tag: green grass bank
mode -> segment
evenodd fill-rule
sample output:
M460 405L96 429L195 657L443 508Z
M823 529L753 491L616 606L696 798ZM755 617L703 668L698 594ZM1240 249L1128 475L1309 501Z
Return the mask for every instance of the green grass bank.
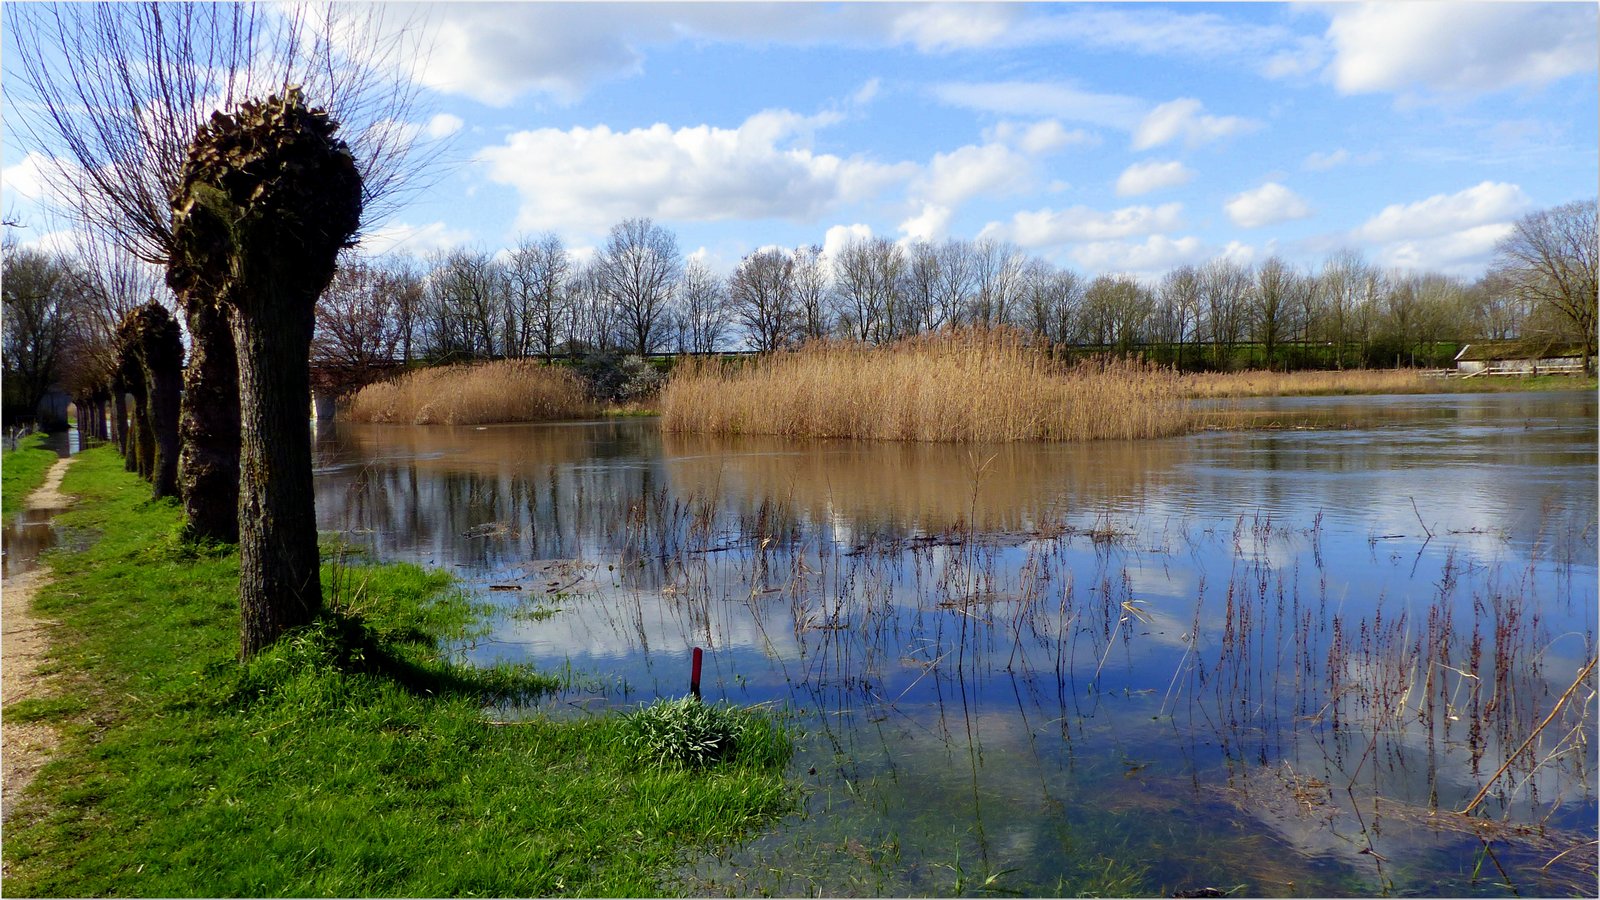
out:
M783 777L789 737L766 716L743 714L737 751L703 767L662 761L645 747L639 717L601 716L574 721L494 724L484 705L531 697L556 686L554 679L520 667L478 669L452 664L438 643L473 627L479 613L442 575L407 566L329 567L323 571L333 610L320 625L292 636L247 665L237 662L236 554L197 551L178 542L179 512L171 502L154 502L108 447L82 453L63 484L80 502L60 518L67 546L48 557L55 577L35 601L38 613L60 623L46 668L56 687L47 699L20 702L4 710L8 719L47 721L61 729L64 743L5 825L6 894L18 896L443 896L654 895L679 891L672 870L692 848L732 842L791 807L796 793Z
M0 514L7 520L22 509L27 497L44 482L46 474L60 456L55 452L44 447L48 436L41 432L36 432L21 439L15 450L7 450L0 454Z

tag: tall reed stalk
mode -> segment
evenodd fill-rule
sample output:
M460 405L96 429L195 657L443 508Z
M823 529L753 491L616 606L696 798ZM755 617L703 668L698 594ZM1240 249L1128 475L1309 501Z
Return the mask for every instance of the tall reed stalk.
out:
M1204 399L1267 396L1289 396L1435 392L1450 389L1453 383L1441 378L1427 378L1414 369L1360 370L1279 372L1258 370L1225 373L1205 373L1186 375L1181 381L1184 396Z
M879 348L852 342L819 342L737 366L702 359L680 364L662 395L663 428L669 431L777 435L935 442L1130 439L1168 435L1187 431L1191 420L1178 390L1179 376L1171 370L1146 363L1105 358L1065 368L1028 342L1022 333L1009 329L967 329L924 335Z
M506 360L427 369L409 373L393 381L369 385L356 394L341 413L348 420L374 423L462 425L496 422L526 422L580 417L594 412L580 380L569 371L528 360Z

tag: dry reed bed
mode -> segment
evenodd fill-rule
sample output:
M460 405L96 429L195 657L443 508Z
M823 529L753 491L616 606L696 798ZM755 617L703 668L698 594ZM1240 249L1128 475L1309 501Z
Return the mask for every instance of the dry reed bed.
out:
M373 423L462 425L501 422L528 422L580 417L592 414L595 408L586 396L582 382L569 371L526 360L508 360L428 369L411 372L393 381L366 386L349 400L342 413L347 420Z
M662 395L663 428L669 431L942 442L1000 442L1026 440L1136 439L1188 431L1191 421L1178 390L1179 378L1172 370L1138 362L1104 359L1064 368L1033 347L1016 331L998 329L939 332L880 347L841 342L812 343L792 352L774 354L740 367L701 360L680 365Z
M1448 388L1445 382L1437 378L1425 378L1415 370L1361 370L1281 372L1254 370L1230 373L1203 373L1183 376L1181 390L1186 397L1205 399L1280 396L1404 393L1430 393Z

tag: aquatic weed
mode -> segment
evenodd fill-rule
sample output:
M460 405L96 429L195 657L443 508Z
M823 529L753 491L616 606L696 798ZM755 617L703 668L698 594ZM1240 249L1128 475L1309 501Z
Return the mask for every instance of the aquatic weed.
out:
M660 699L628 715L628 744L643 762L658 767L679 766L697 768L735 759L758 763L784 760L789 754L791 742L783 727L763 710L739 708L726 703L706 704L693 697Z

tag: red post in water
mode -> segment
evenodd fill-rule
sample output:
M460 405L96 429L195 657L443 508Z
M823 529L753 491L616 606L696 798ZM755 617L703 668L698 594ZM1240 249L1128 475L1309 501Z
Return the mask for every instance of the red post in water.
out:
M692 655L691 693L697 700L701 698L701 679L703 652L701 647L694 647Z

